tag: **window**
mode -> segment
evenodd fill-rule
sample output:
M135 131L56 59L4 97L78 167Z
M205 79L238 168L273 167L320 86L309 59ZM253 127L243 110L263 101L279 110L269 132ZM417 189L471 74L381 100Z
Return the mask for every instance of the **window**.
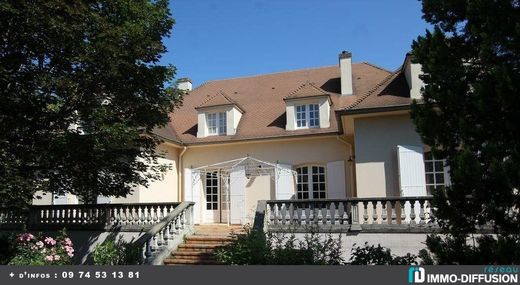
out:
M216 172L212 172L214 173L210 173L206 174L206 209L209 210L218 210L218 186L219 188L218 181L218 173Z
M220 112L218 113L212 113L206 114L206 122L208 130L208 134L211 135L219 135L226 134L227 127L226 118L226 113L224 112Z
M320 123L319 110L319 104L311 104L307 105L296 105L296 128L308 128L319 127Z
M437 159L433 156L431 152L425 152L424 155L425 170L426 180L426 185L427 195L431 195L433 191L436 188L445 186L445 170L444 168L445 160Z
M325 172L325 168L321 166L304 166L296 169L297 175L297 199L322 199L326 198L326 189Z

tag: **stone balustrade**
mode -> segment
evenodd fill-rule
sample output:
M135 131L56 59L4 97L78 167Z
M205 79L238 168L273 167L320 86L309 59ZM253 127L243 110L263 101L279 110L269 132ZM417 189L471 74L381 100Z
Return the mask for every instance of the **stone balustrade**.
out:
M182 202L172 211L167 214L159 221L151 227L149 231L139 238L134 244L141 246L142 259L142 263L147 264L162 264L163 260L180 244L182 243L184 236L194 233L194 221L193 208L194 202Z
M61 228L74 229L105 230L128 230L132 231L138 229L148 228L157 223L164 218L176 208L181 203L150 203L146 204L99 204L95 205L87 204L65 205L39 206L31 206L24 210L5 208L0 208L0 228L9 229L21 228L24 226L28 229L42 230L63 229Z
M303 200L274 200L266 201L266 207L264 219L264 228L271 231L285 231L289 230L306 232L313 229L318 231L335 232L355 231L388 232L429 232L438 230L438 226L432 221L431 202L431 197L383 197L381 198L362 198Z

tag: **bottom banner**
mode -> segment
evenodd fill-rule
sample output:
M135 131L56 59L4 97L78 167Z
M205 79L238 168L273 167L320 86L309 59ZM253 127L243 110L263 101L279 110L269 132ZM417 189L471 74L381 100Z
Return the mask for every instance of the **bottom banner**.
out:
M494 284L519 284L519 266L513 266L170 266L40 266L0 266L0 284L97 284L150 284L154 283L167 284L227 284L231 285L256 284L296 284L300 285L307 284L317 285L334 283L345 284Z

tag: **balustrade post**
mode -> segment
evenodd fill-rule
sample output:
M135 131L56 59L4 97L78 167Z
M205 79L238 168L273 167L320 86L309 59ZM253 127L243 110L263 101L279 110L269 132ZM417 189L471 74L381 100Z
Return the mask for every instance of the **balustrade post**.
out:
M415 199L414 201L413 199L409 201L410 205L410 223L411 225L415 225L416 223L415 218L416 220L415 207Z
M387 218L387 201L385 200L381 200L382 209L382 213L381 217L382 219L382 224L386 224L388 223Z
M363 202L364 212L363 216L364 222L364 224L368 224L368 201L363 201L362 204Z
M401 224L405 224L406 222L406 214L405 207L406 201L401 200L399 203L400 205L400 209L401 213L400 218L401 216L400 223Z
M425 203L426 201L422 199L420 199L419 202L420 206L419 217L420 219L419 224L425 224L426 217L425 216Z
M333 206L334 212L333 219L333 224L338 225L340 224L339 207L340 203L338 202L335 202L331 203L332 208Z
M325 213L325 222L324 224L330 225L331 223L332 216L330 208L331 205L324 202L323 205L324 205Z
M373 210L372 217L372 222L373 224L377 224L378 222L377 204L377 200L371 202L373 207L372 206Z
M360 231L361 229L360 221L359 216L359 205L358 201L352 201L351 203L350 201L351 215L351 231Z
M307 218L308 220L307 209L310 203L303 202L302 205L301 213L300 218L300 224L303 225L307 225L308 223Z
M397 224L396 217L397 217L396 212L396 202L397 201L394 200L390 201L391 207L391 224Z

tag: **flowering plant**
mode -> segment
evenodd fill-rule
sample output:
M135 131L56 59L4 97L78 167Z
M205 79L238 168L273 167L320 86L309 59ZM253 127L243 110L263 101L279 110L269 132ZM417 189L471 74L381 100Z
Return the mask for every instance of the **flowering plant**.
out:
M24 233L19 235L16 240L17 244L15 257L8 263L11 265L67 265L72 263L72 258L74 254L73 242L67 236L64 230L55 238L40 234L36 236L30 233Z

